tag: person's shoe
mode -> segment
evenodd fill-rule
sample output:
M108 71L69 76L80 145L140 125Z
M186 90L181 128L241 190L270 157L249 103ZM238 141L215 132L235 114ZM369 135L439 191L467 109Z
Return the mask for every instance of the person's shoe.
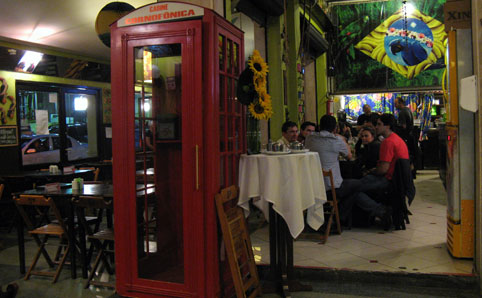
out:
M392 208L390 207L385 207L385 209L381 217L381 219L382 225L385 231L389 231L392 226Z

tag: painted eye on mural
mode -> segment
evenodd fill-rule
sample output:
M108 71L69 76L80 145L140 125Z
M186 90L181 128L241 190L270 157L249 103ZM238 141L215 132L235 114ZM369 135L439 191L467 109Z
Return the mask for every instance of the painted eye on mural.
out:
M355 47L357 49L400 74L408 79L412 79L423 71L434 66L438 59L444 58L447 36L444 25L437 20L424 14L417 10L414 10L409 18L405 18L402 10L398 10L397 12L388 18L361 40Z

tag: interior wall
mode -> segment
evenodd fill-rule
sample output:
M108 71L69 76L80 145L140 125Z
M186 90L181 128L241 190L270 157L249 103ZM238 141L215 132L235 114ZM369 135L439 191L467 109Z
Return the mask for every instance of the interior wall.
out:
M312 122L317 123L316 108L316 79L315 64L312 60L312 62L305 66L305 71L304 75L305 83L304 81L305 87L304 85L305 97L305 121L308 121Z
M326 62L326 58L327 54L325 53L317 58L315 63L316 71L316 76L317 100L318 104L317 109L317 117L318 119L327 113L326 105L328 99L327 95L328 89L328 81L326 67L327 63Z

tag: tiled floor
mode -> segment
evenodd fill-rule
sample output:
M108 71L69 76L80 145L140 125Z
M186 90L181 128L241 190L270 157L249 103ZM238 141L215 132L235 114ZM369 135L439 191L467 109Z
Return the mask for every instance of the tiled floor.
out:
M296 266L348 268L359 270L420 272L458 274L470 274L472 270L472 260L460 260L450 257L445 244L446 223L445 218L445 192L436 171L419 173L417 180L417 196L409 210L414 214L410 217L411 223L405 231L384 232L379 228L357 228L343 231L342 235L332 235L324 246L313 241L299 240L294 242L295 262ZM18 297L107 297L111 298L118 297L112 289L97 287L84 288L85 278L70 279L69 266L64 269L57 283L53 284L46 277L33 277L25 282L18 270L18 255L15 230L10 233L0 229L0 285L4 291L7 283L16 282L19 286ZM251 236L258 263L269 263L268 231L266 226L256 231ZM304 292L296 293L292 297L387 297L385 288L385 294L366 294L373 286L353 290L353 295L341 294L329 294L325 288L310 293ZM31 262L32 251L37 247L32 240L26 240L27 264ZM440 297L432 295L414 295L412 291L396 296L390 288L390 297ZM38 265L45 266L45 261L41 258ZM475 296L459 296L463 297L477 297ZM110 278L104 274L103 278Z
M409 209L412 213L406 230L384 232L378 225L368 228L354 228L350 230L344 230L341 235L332 234L324 245L312 240L295 240L294 245L294 261L296 266L347 268L358 270L383 271L399 271L429 273L472 274L473 260L451 258L446 245L446 195L437 171L420 171L415 181L417 192L416 197ZM266 224L251 234L251 239L254 250L256 262L260 264L269 264L268 226Z

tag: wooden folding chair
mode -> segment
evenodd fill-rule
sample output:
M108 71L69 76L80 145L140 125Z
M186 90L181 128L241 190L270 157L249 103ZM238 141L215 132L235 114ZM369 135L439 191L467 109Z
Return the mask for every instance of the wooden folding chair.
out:
M108 223L108 227L102 230L92 229L85 216L85 209L90 208L98 210L98 215L99 225L102 220L103 212L105 209L107 213L112 212L113 208L112 204L112 200L107 200L103 197L89 196L81 196L71 199L75 208L77 216L88 238L98 251L97 255L88 277L85 287L86 289L91 285L105 286L115 288L115 283L111 283L93 280L101 260L109 274L114 274L113 264L109 260L106 254L114 254L114 251L108 247L113 247L114 241L114 231L110 227L112 223ZM83 253L84 262L90 262L91 254L87 255Z
M331 201L330 199L324 204L325 214L329 216L327 221L325 233L321 238L321 242L322 244L326 243L330 233L332 223L334 217L336 222L338 235L342 233L341 226L339 215L338 202L336 197L336 193L334 185L334 180L332 171L331 169L327 171L323 170L323 177L329 177L330 182L331 186Z
M218 216L221 226L230 268L237 297L255 297L261 294L261 288L258 274L253 254L252 247L242 208L237 206L238 191L235 186L231 186L222 190L220 194L216 194L215 198Z
M43 196L35 195L20 195L20 197L14 199L15 204L27 227L29 232L37 243L39 247L34 257L33 261L24 278L25 280L29 279L31 275L50 276L54 277L52 283L56 282L65 263L70 247L70 243L67 234L66 226L62 217L52 198L47 198ZM59 263L56 272L40 271L34 271L38 260L41 254L43 254L49 266L53 268L54 264L45 248L46 243L50 236L57 236L60 240L59 246L66 246L65 252ZM28 212L25 210L24 206L43 207L48 207L49 210L52 211L58 223L50 223L37 228L33 224ZM40 234L44 236L43 240L39 239Z

